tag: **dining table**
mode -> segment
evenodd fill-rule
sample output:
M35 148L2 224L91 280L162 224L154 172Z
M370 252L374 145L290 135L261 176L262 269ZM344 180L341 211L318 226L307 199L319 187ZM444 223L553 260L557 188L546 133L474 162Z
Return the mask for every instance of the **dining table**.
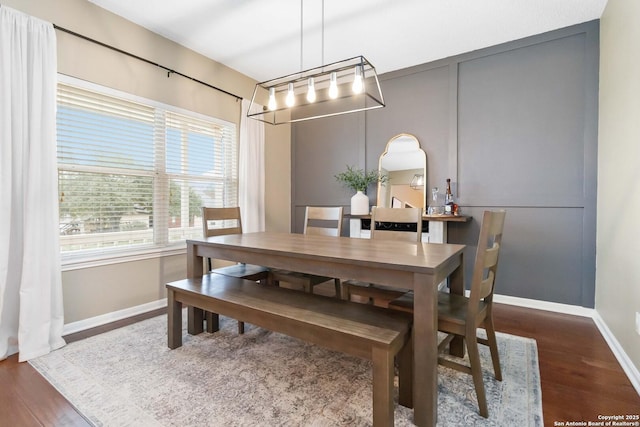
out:
M304 273L368 282L413 291L414 297L413 324L414 352L414 375L413 390L414 424L418 426L435 426L437 419L437 374L438 354L437 343L438 317L437 306L438 284L448 278L451 292L464 293L464 268L463 253L466 245L424 243L326 236L279 232L255 232L251 233L218 236L201 239L187 240L187 274L190 279L204 275L203 258L210 258L252 264ZM202 313L190 309L189 316L197 316L202 320ZM463 351L459 341L450 351L457 352ZM193 328L193 319L189 319L189 326Z

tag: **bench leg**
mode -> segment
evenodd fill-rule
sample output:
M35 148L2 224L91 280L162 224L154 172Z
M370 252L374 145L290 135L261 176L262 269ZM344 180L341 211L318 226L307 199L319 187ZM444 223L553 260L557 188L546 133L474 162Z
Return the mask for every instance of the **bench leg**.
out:
M373 427L394 426L393 378L394 380L394 355L387 349L375 347L372 350L373 372Z
M191 335L196 335L203 332L203 327L204 315L203 310L193 307L189 306L187 310L188 310L188 333Z
M408 408L413 408L413 334L411 332L408 340L398 354L397 358L399 370L399 404Z
M168 323L167 327L168 335L168 347L171 349L179 348L182 344L182 303L175 301L175 291L169 288L167 292L168 298Z
M219 315L216 313L212 313L207 311L206 313L206 317L207 327L206 325L207 332L211 333L215 332L219 330Z

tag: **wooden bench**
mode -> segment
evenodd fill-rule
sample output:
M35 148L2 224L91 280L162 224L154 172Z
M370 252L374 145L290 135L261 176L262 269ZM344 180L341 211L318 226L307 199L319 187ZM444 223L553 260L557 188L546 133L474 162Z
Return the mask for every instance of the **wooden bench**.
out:
M252 281L211 273L199 278L181 280L166 284L168 295L168 346L172 349L182 346L182 305L193 308L189 318L189 334L197 334L203 331L202 310L217 313L213 316L214 330L218 330L218 315L223 315L334 350L373 361L373 426L393 426L394 410L393 397L394 357L398 355L399 375L399 403L412 408L412 354L411 327L412 317L405 313L393 312L376 307L270 286L259 285Z

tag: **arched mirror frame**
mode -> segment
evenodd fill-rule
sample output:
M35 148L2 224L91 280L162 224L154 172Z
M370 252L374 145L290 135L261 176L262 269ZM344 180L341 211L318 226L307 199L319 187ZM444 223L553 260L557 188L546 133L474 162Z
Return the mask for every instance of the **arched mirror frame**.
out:
M401 133L391 138L386 145L385 150L379 158L379 172L389 176L389 182L378 184L377 202L378 206L394 207L404 207L409 206L420 207L425 211L427 205L426 182L427 172L426 153L422 149L418 140L413 134ZM416 197L411 197L411 203L403 197L396 198L393 194L392 188L400 192L405 190L404 186L408 192L420 191L420 206L412 206L418 203ZM393 164L399 163L408 167L399 169L399 166L390 166L394 169L383 168L383 163L386 158L388 166L391 156L397 156L393 160ZM422 182L413 179L414 189L412 185L412 178L417 175L422 175ZM394 149L394 141L399 149ZM403 146L398 146L398 142L403 142Z

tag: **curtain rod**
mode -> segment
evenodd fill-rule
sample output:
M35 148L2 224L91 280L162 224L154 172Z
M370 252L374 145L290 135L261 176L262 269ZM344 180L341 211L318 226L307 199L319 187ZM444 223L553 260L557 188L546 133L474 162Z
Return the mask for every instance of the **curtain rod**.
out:
M236 101L243 99L242 97L234 94L225 90L202 81L169 68L162 65L136 55L118 48L80 34L54 24L53 25L55 29L69 34L117 52L163 69L167 71L167 78L172 74L175 74L193 81L230 96L236 98Z

